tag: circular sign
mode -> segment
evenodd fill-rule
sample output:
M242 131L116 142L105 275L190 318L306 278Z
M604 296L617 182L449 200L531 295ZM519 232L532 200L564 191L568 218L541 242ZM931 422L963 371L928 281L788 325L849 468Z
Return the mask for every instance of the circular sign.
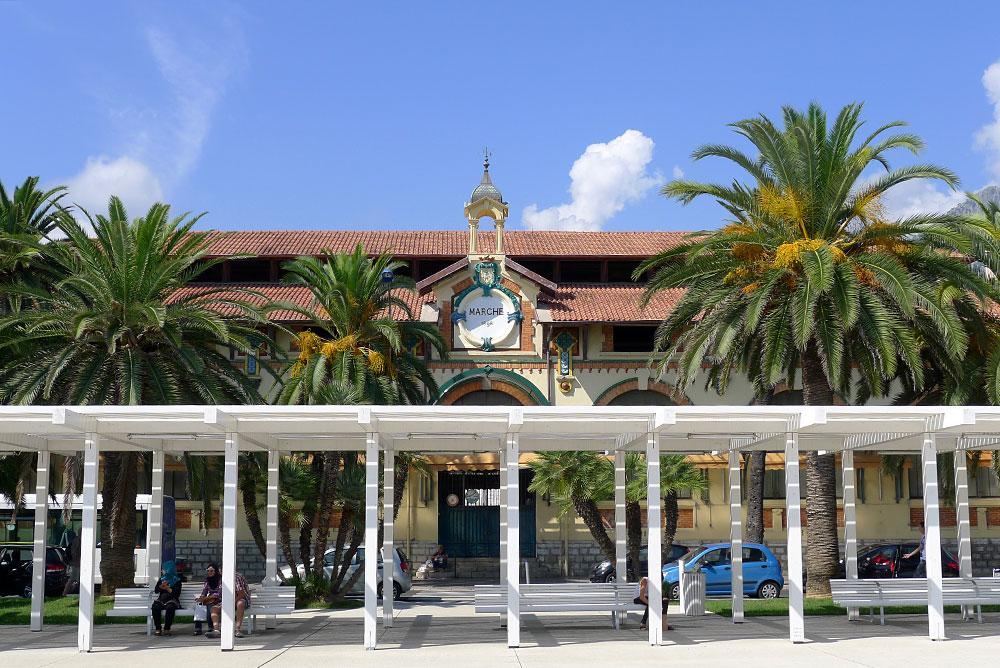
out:
M478 490L470 489L466 491L466 506L474 506L479 504L480 498L480 494Z
M459 502L459 498L457 494L451 493L446 496L446 502L449 507L456 507Z
M514 324L508 317L513 313L512 305L500 295L494 293L489 295L479 295L465 302L466 316L465 323L468 330L472 335L481 340L501 341L510 333Z

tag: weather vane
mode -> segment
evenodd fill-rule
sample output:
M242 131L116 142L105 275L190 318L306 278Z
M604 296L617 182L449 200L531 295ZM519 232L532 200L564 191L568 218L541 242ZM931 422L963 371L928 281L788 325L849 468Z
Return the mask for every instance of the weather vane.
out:
M488 147L484 147L484 170L488 171L490 154L488 150Z

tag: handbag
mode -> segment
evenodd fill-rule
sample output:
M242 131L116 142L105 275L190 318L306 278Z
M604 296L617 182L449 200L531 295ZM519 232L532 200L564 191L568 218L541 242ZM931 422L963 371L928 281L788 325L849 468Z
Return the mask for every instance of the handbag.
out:
M208 608L206 605L198 603L199 604L195 604L194 611L194 621L204 622L208 620Z

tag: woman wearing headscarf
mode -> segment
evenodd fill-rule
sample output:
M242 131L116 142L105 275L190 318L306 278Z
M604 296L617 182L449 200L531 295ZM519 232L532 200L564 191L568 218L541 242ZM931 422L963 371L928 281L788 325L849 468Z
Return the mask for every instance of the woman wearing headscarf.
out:
M200 595L196 598L196 602L206 606L209 611L222 600L222 582L221 571L216 563L212 562L206 567L206 579ZM202 621L195 621L195 629L194 634L199 636L202 632ZM208 614L206 621L209 627L209 633L213 632L213 624L211 614Z
M163 563L162 575L158 580L154 589L155 599L152 604L151 610L155 627L155 636L171 635L171 627L176 611L180 607L181 579L177 572L174 561L167 561Z

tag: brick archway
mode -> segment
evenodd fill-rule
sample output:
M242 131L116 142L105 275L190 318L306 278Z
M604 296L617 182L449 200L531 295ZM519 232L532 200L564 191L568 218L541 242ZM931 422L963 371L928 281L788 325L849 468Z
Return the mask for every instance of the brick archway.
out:
M640 390L638 379L633 378L613 385L604 391L594 402L594 406L607 406L616 398L630 392ZM649 380L646 390L660 394L668 398L677 405L691 405L690 399L682 392L670 385L659 381Z
M473 378L447 391L439 400L438 405L452 405L461 398L471 393L484 390L483 378ZM512 397L523 406L533 406L538 405L532 396L525 390L509 382L491 379L489 391L497 391Z

